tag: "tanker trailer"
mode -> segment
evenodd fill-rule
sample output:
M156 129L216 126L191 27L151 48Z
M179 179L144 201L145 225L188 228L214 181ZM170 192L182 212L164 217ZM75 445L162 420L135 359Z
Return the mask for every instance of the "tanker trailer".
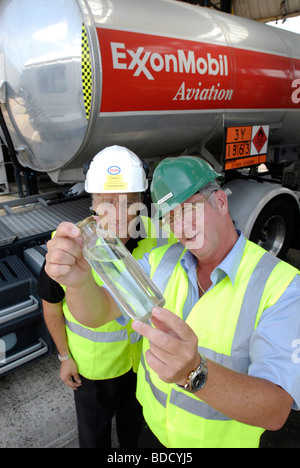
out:
M233 219L246 235L281 257L295 240L299 222L300 86L300 36L231 15L173 0L59 0L55 2L32 0L2 0L0 6L0 99L6 127L16 150L18 164L46 173L57 183L83 181L83 164L104 147L114 144L126 146L150 162L156 162L166 156L200 152L217 170L225 171L227 185L232 192L230 202ZM262 174L256 168L264 162L269 172Z
M300 143L300 36L251 21L173 0L23 0L0 0L0 97L1 137L9 147L15 165L37 173L47 173L56 184L78 183L84 180L83 165L104 147L116 144L126 146L153 165L166 156L185 154L200 154L219 171L223 171L226 179L225 187L231 191L230 210L237 227L242 228L246 236L256 241L276 255L282 256L299 237ZM42 321L41 303L36 294L36 280L45 255L44 243L61 220L76 221L87 216L89 199L80 198L54 205L43 199L41 206L15 214L9 205L6 216L0 216L0 376L51 353L53 344ZM263 162L266 172L258 170ZM27 196L22 203L29 204Z

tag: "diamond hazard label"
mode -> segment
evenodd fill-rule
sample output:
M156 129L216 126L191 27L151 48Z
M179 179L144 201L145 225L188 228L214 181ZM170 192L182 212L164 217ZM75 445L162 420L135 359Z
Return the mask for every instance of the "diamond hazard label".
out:
M267 150L269 133L269 126L253 126L252 130L251 151L251 155L253 155L266 154Z

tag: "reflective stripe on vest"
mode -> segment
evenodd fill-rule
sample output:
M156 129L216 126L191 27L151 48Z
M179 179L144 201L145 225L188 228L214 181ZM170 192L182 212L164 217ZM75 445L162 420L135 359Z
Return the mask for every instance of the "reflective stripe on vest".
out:
M266 252L261 258L255 268L252 274L245 292L233 343L232 350L235 353L242 349L248 348L251 335L255 327L257 311L267 282L274 268L281 260L270 255ZM178 243L169 247L166 251L154 273L152 279L160 288L161 292L164 293L173 271L180 258L184 255L185 250L182 244ZM192 309L190 288L192 287L189 281L189 288L184 307L189 311ZM227 361L226 367L234 368L230 364L230 360L225 354L223 359ZM207 352L209 350L203 350L203 354ZM256 281L259 277L259 282Z
M266 253L260 260L255 269L251 277L247 287L236 328L232 345L232 354L237 354L249 347L249 341L254 330L257 312L265 286L273 270L280 260ZM187 393L178 392L172 389L170 399L170 403L176 405L193 414L197 415L201 414L203 418L217 420L230 420L228 418L199 400L192 400ZM226 367L241 373L245 373L250 363L249 359L245 362L237 362L237 358L214 352L209 349L198 346L198 351L209 359ZM149 384L156 399L165 407L168 395L159 389L152 383L149 371L146 369L145 364L144 356L142 356L141 363L146 372L146 380ZM164 283L168 283L171 274L178 260L174 264L175 258L171 259L171 247L163 257L163 262L168 262L167 268L171 270L168 278L164 278ZM162 272L165 274L164 266L161 262L152 278L158 280ZM258 273L260 281L258 286L254 279ZM166 285L165 284L163 290L164 292ZM175 253L179 253L179 249Z
M65 323L68 328L75 334L91 341L95 343L113 343L126 340L128 339L127 329L124 329L116 331L107 332L95 331L89 328L84 327L77 323L71 322L65 318ZM134 332L130 334L130 340L132 344L136 343L142 339L142 336L136 332L132 331Z
M186 321L198 335L199 343L199 351L215 362L246 375L250 364L249 351L249 342L264 309L273 305L272 301L276 301L299 271L267 253L257 246L247 241L242 261L233 286L228 276L202 297L192 309ZM162 382L154 371L145 363L144 353L149 347L148 341L144 339L144 347L139 370L137 396L143 406L145 419L154 433L165 447L257 447L263 429L245 425L229 419L196 397L181 390L175 385L170 385ZM154 251L150 262L153 267L152 278L164 278L166 305L173 304L177 315L181 316L185 301L188 296L188 289L180 287L185 281L186 274L178 261L180 254L178 247L172 246ZM216 302L218 305L211 330L216 330L216 336L210 330L210 316ZM169 278L165 278L166 270L170 268L172 250L174 250L173 272ZM219 340L212 347L204 345L215 341ZM222 317L223 321L218 322L215 317ZM228 350L228 354L217 350ZM177 261L174 269L175 257ZM174 289L178 292L174 296Z
M185 251L184 246L179 242L170 246L165 252L161 261L156 269L154 274L151 278L155 284L159 285L159 288L163 295L165 291L169 281L171 275L177 263L183 255ZM192 308L192 285L189 281L188 286L187 296L183 308L183 316L187 316L189 312Z

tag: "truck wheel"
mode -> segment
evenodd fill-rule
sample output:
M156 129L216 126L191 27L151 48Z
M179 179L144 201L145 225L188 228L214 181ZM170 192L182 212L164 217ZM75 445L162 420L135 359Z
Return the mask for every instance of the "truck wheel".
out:
M256 220L250 235L250 240L254 242L281 259L285 257L291 245L293 239L295 228L295 213L287 200L279 199L281 200L274 200L268 203L261 212Z

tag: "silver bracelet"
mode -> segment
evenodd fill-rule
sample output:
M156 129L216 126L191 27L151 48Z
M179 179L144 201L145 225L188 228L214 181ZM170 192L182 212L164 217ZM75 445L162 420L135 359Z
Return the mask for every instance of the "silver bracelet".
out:
M59 354L58 353L58 358L60 362L63 362L71 358L71 354L65 355L67 356L62 356Z

